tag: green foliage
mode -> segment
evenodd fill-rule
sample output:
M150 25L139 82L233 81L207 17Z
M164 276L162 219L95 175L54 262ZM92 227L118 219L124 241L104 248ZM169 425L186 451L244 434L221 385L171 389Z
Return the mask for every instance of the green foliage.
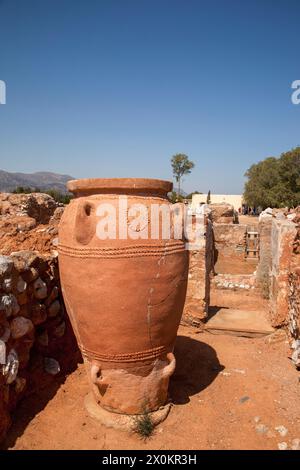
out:
M244 196L245 202L250 206L261 206L262 208L271 207L297 207L300 203L300 146L283 154L278 158L270 157L250 167L245 174L248 179L245 185Z
M202 193L197 191L193 191L195 192L192 192L184 197L186 198L184 199L192 199L192 196L195 194L204 194Z
M36 188L17 186L13 192L13 193L17 194L42 193L50 195L55 201L60 203L67 204L69 203L73 196L71 194L67 193L63 193L60 191L55 189L43 190L43 192L40 188Z
M144 411L143 414L139 415L135 418L135 432L140 435L143 439L146 439L150 437L154 430L154 425L150 415L147 411Z
M209 204L211 203L211 191L209 190L207 195L207 199L206 203Z
M27 186L25 187L21 186L17 186L13 191L13 193L18 194L27 194L35 192L40 192L42 191L38 188L34 188Z
M69 203L73 196L69 194L62 193L58 190L52 189L48 190L46 190L45 193L51 196L57 202L65 204L69 204Z
M189 160L188 156L187 155L178 153L174 155L171 159L171 164L173 172L173 176L175 177L176 181L178 184L178 195L180 195L180 185L182 176L191 173L192 168L195 166L193 162Z
M168 194L169 199L173 204L178 202L182 202L184 198L183 196L176 193L176 191L172 191L172 192Z

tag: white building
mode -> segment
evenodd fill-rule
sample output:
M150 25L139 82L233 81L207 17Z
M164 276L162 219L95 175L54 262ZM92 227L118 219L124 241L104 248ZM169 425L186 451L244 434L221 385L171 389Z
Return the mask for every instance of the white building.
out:
M243 200L243 196L241 195L224 195L214 194L212 193L210 197L210 202L213 203L227 203L232 205L237 212L239 210L238 209L242 207ZM196 209L201 203L206 203L207 201L207 194L194 194L192 197L192 209Z

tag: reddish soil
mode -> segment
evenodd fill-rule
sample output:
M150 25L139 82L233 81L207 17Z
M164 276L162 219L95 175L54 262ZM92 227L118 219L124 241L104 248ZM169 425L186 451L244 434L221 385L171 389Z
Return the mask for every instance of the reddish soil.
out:
M219 252L217 260L214 267L215 273L220 274L253 274L257 266L258 260L254 259L248 260L244 259L242 255L235 257L224 256L221 252L220 254Z
M210 293L210 309L215 310L219 308L231 308L245 310L258 310L268 312L269 310L268 301L265 299L263 299L257 290L253 291L242 291L228 290L212 289Z
M0 219L0 236L1 254L8 255L13 251L28 250L38 251L41 253L46 253L57 248L52 243L53 239L57 236L58 230L57 228L58 222L52 225L44 224L35 225L35 220L29 217L23 216L21 217L15 216Z
M216 449L277 449L280 442L286 442L290 448L293 439L300 438L299 374L288 359L289 350L285 335L280 331L267 338L248 338L202 333L191 327L180 327L175 350L177 368L170 384L170 396L174 405L166 421L157 427L152 437L145 441L136 434L109 429L89 417L84 409L83 400L89 390L84 368L82 364L66 378L62 377L37 394L26 398L15 413L13 425L3 445L6 449ZM213 290L211 294L211 307L216 310L220 307L242 308L250 310L261 309L267 310L267 303L256 293ZM282 437L275 428L282 425L289 431Z
M157 427L152 437L144 442L138 435L106 428L88 416L83 405L83 400L88 391L88 386L83 365L79 365L78 369L66 378L64 383L54 385L38 395L30 397L17 409L14 423L4 444L4 448L13 449L212 449L277 449L279 443L284 441L290 446L292 440L300 437L299 375L288 359L288 346L282 334L260 339L250 339L205 333L200 333L192 327L180 327L176 345L177 368L170 385L170 394L174 405L167 420ZM274 427L284 425L288 431L286 436L282 437ZM260 433L260 428L266 432Z
M246 338L223 335L215 335L190 327L180 326L175 351L177 366L170 384L170 397L174 405L166 421L160 424L149 439L144 440L134 433L129 433L105 427L88 416L83 405L83 400L89 389L83 364L79 364L77 369L67 377L59 377L46 388L27 398L21 403L14 416L14 422L1 448L8 449L195 449L278 449L278 444L284 442L290 447L293 439L300 439L299 373L294 368L289 358L289 348L284 332L279 331L266 338ZM254 310L268 310L267 303L255 292L216 291L211 292L211 310L216 312L219 307L227 307ZM277 426L285 426L287 433L284 437L276 430ZM232 266L224 263L225 272L232 272Z
M223 252L219 252L216 259L215 270L216 274L253 274L257 267L258 259L252 258L245 259L243 253L238 254L234 256L232 254L228 255L224 254ZM250 227L257 228L258 222L258 217L245 215L247 216L239 215L239 223L250 226Z
M239 215L239 223L251 226L257 226L259 221L259 217L257 216L243 215Z

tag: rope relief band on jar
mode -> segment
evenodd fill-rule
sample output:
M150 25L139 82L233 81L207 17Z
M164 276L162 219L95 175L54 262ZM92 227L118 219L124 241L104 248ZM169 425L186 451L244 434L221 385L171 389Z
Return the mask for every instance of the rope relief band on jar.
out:
M185 251L185 247L183 242L175 242L169 245L137 245L125 247L90 248L80 248L63 245L59 245L58 250L60 254L72 257L83 258L125 258L143 256L156 256L169 255Z
M161 346L147 350L143 351L135 352L124 354L101 354L97 352L88 349L80 345L80 349L83 356L89 359L93 359L97 361L104 362L122 362L127 363L139 361L144 361L158 358L158 357L167 352L167 348L165 346Z

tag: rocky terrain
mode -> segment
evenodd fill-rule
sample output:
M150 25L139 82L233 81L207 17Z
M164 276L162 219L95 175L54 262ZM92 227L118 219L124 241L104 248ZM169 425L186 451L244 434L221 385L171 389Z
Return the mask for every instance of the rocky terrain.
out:
M76 365L78 359L76 342L62 301L58 269L58 255L56 250L59 219L64 208L55 202L53 198L45 194L10 194L1 193L0 198L0 345L0 367L3 371L0 375L0 440L3 438L11 422L11 413L21 399L29 394L49 385L57 374L61 377Z
M299 265L300 243L300 225L299 210L282 215L273 214L273 220L289 219L294 222L296 229L292 244L286 247L292 253L290 263L284 274L285 287L289 301L285 327L264 338L247 338L221 334L212 334L201 328L181 325L175 348L177 367L170 384L170 396L173 406L169 418L157 428L150 440L144 441L138 436L106 428L89 417L82 403L89 388L81 358L63 302L58 269L58 224L65 207L46 194L39 193L23 194L0 193L0 441L3 448L10 449L151 449L300 449L299 394L299 377L300 357L299 324L300 274ZM267 312L268 303L255 288L238 288L252 278L245 270L237 271L245 261L236 255L234 269L231 255L223 258L223 271L211 283L209 315L221 307L228 309L260 309ZM228 251L231 243L233 251L241 246L238 226L232 223L234 214L223 208L215 208L215 243L218 243L218 229L223 227L219 250ZM234 272L239 285L230 285Z
M0 252L8 256L12 251L25 250L35 250L42 253L49 252L56 247L57 243L58 228L58 224L64 208L63 205L56 203L52 197L46 194L39 193L23 194L0 193Z

